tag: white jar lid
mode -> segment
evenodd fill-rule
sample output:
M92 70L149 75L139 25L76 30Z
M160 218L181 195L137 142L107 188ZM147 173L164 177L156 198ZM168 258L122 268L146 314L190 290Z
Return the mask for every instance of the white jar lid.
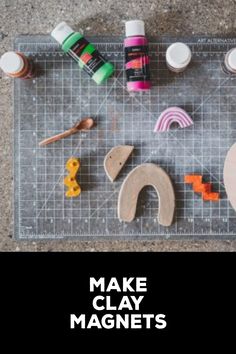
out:
M145 36L145 32L144 21L140 20L133 20L131 21L127 21L125 24L125 29L126 37L135 36Z
M167 48L166 55L166 60L169 65L174 68L179 69L185 68L189 63L191 60L191 51L189 47L185 44L180 42L176 42L178 43L174 43Z
M229 67L236 71L236 48L234 48L229 52L228 59L228 63Z
M51 35L55 40L61 44L63 44L64 40L73 33L75 32L71 27L66 24L66 22L62 21L64 22L59 23L54 29L51 33Z
M24 61L22 57L16 53L12 51L10 51L3 54L0 59L0 66L3 71L8 74L14 74L19 72L23 69L24 65Z

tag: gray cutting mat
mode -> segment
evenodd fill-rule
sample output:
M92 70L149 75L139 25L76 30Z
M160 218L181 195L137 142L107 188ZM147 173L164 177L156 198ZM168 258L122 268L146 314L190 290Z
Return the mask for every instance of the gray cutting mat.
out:
M116 67L116 76L99 87L84 73L80 71L72 60L60 51L58 45L46 36L21 36L15 40L15 48L33 57L39 68L40 77L32 81L15 80L14 94L15 100L14 140L15 146L14 155L15 237L19 239L99 239L103 238L120 239L164 239L236 238L236 214L227 200L223 183L222 172L226 151L236 140L236 79L226 76L221 69L221 63L225 52L236 45L236 39L202 38L158 38L150 42L151 69L153 88L149 93L131 95L126 91L124 69L122 39L98 37L90 38ZM177 204L175 221L172 226L166 228L159 225L157 220L158 200L154 191L151 187L141 193L136 218L132 223L119 222L117 215L117 199L121 184L127 174L133 167L145 162L153 162L159 164L170 174L175 186ZM170 72L166 69L164 57L166 46L177 40L183 40L189 44L193 52L193 63L184 73L177 75ZM134 154L129 160L116 182L112 184L106 176L103 167L103 159L109 149L119 144L131 144L135 146ZM194 126L182 130L172 126L170 133L153 133L155 122L161 112L169 106L181 106L193 117ZM221 193L220 203L203 202L199 195L194 194L190 186L183 183L184 174L202 173L206 182L213 182L214 190ZM69 128L79 119L91 115L97 122L97 127L89 132L78 134L40 149L38 143L43 139ZM78 178L83 191L77 199L66 199L63 179L66 174L64 167L67 160L72 156L80 157L81 163Z

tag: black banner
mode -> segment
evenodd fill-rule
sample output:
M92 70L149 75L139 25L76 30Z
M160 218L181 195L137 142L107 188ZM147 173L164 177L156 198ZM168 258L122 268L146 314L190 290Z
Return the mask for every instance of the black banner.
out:
M114 345L121 343L121 338L130 339L133 344L142 341L155 342L158 347L168 348L174 345L176 349L186 347L189 340L200 346L206 342L212 343L217 338L218 344L227 334L227 344L232 341L235 328L230 321L235 315L235 278L235 254L160 253L44 253L6 254L2 253L0 256L1 276L1 322L3 326L1 333L3 339L10 335L15 338L19 338L23 350L29 347L29 339L41 345L65 344L69 347L76 346L83 340L89 345L94 343L92 339L105 341L114 337ZM16 341L8 341L9 351Z

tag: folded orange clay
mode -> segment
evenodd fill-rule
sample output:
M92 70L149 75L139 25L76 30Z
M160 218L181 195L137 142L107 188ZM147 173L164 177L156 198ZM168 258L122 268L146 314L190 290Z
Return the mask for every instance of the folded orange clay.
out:
M203 177L200 175L186 175L184 178L184 182L188 184L193 184L193 188L194 192L198 193L202 193L202 199L205 201L219 201L220 197L219 193L210 191L212 190L212 184L210 183L202 183L202 181Z

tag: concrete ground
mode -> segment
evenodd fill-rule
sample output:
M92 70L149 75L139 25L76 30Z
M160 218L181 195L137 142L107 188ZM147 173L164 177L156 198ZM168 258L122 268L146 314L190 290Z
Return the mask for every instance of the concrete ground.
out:
M172 0L153 0L118 0L49 0L45 1L39 0L0 0L0 54L12 48L13 39L18 34L47 34L59 22L63 20L67 21L76 29L84 30L85 34L114 35L121 35L124 31L124 22L129 19L141 18L145 20L147 35L170 34L178 35L201 34L214 34L222 35L235 33L236 25L236 2L232 0ZM12 240L12 207L11 203L12 191L12 125L13 117L11 80L4 77L1 72L0 77L0 205L0 250L5 251L133 251L236 251L236 242L205 241L197 242L184 241L116 242L16 242Z

